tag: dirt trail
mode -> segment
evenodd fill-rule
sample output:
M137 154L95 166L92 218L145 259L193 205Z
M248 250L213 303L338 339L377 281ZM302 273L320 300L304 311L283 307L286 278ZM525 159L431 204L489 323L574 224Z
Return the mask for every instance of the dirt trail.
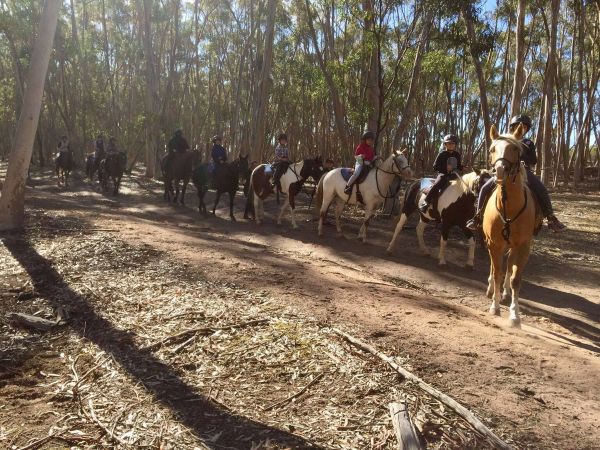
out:
M265 291L283 305L354 331L390 353L407 358L417 374L470 407L494 419L490 425L513 436L525 448L597 448L600 437L600 387L597 382L600 371L600 315L598 225L600 195L586 194L579 206L569 194L558 195L558 205L571 229L559 237L541 233L526 273L522 294L527 303L524 308L535 314L524 314L522 331L506 328L507 314L504 306L501 319L488 316L489 301L483 295L488 264L482 249L478 247L475 272L467 272L460 266L466 255L466 245L455 238L449 247L449 269L438 270L435 259L419 255L414 232L408 231L401 235L395 256L385 256L384 251L393 224L379 220L370 230L370 243L365 245L354 240L357 221L345 221L346 239L336 236L334 227L327 227L324 239L316 238L315 225L304 208L300 230L290 230L288 224L278 228L269 221L260 228L248 222L231 223L226 217L224 203L216 218L201 218L193 207L175 207L162 203L159 185L132 178L126 180L121 197L104 197L87 184L78 183L73 191L61 191L41 180L30 192L30 208L42 208L60 214L82 216L99 228L118 229L121 240L147 244L203 271L206 276L235 283L253 291ZM436 249L437 233L430 229L426 241ZM188 195L188 204L196 205L193 193ZM578 207L590 207L584 215Z

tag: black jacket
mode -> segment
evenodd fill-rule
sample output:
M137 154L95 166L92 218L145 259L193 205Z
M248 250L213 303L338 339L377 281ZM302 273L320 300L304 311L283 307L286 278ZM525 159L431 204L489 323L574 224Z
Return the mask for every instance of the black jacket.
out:
M537 160L536 147L534 142L526 138L521 140L523 147L520 159L528 168L531 168L537 164Z
M186 151L190 148L188 143L184 137L182 136L173 136L169 142L168 145L168 150L171 151L175 150L176 152L181 153L185 152Z
M438 172L438 173L447 174L447 161L449 157L455 157L457 160L457 170L463 170L461 159L461 154L457 151L450 152L446 150L442 150L437 156L433 166L434 170Z

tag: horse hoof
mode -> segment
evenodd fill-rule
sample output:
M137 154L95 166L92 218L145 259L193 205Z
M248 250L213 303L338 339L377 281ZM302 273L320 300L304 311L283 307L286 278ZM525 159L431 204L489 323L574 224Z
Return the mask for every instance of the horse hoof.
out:
M472 264L466 264L465 267L466 270L469 271L473 271L474 269L474 265Z
M230 218L232 222L236 222L236 220L234 216L230 216Z
M296 224L292 224L292 228L295 230L296 230L300 227Z
M500 308L495 308L493 305L489 310L490 314L494 315L495 316L500 316Z
M502 302L509 303L512 301L512 298L510 294L503 294L502 298Z
M391 255L393 252L392 248L391 247L387 247L389 248L386 248L386 253L387 255Z
M520 329L521 327L521 322L520 318L510 318L509 320L509 324L511 328L516 328Z
M438 263L438 267L443 268L447 267L447 263L445 261L441 261Z
M276 223L279 227L280 225L281 227L282 223L281 221L277 221Z

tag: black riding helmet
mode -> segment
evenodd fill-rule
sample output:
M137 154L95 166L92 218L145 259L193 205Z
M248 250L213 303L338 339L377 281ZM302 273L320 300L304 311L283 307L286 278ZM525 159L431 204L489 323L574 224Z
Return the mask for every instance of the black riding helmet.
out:
M458 144L458 139L456 135L452 134L449 134L445 136L443 140L443 143L451 143Z
M213 136L212 140L213 144L217 142L217 141L221 141L222 140L220 136L216 135L214 136Z
M288 141L288 138L286 133L280 133L277 140L278 140L278 142L282 140L284 140Z
M527 126L529 130L530 129L532 128L532 122L530 117L526 115L522 114L521 114L514 116L511 120L509 126L511 129L516 126L520 123Z
M376 134L372 131L367 131L361 136L361 140L365 141L369 139L371 139L375 140Z
M177 128L174 132L175 137L176 136L179 136L183 134L183 130L181 128Z

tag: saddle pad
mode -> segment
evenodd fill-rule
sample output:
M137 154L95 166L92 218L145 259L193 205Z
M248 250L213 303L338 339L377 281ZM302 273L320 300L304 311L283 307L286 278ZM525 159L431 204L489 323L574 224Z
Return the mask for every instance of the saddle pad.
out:
M421 181L420 186L420 190L424 193L428 193L433 185L435 181L435 179L431 178L423 178Z
M265 164L264 171L265 174L269 175L273 173L273 166L270 164Z
M342 168L341 170L341 174L345 181L347 182L350 178L354 172L354 169L352 168Z

